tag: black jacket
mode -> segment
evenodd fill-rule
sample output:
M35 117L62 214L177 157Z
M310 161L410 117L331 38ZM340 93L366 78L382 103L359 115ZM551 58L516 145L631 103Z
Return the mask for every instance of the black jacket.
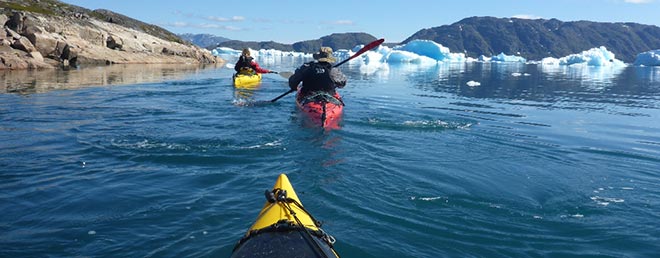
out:
M240 72L241 68L245 67L250 68L254 70L255 68L253 64L252 63L253 59L252 57L248 57L241 55L237 61L234 67L236 72Z
M335 68L329 62L324 62L312 61L304 64L296 70L294 74L289 79L289 85L291 89L296 89L301 81L302 83L301 93L304 95L317 91L325 91L334 95L336 87L343 88L346 84L347 78L341 71Z

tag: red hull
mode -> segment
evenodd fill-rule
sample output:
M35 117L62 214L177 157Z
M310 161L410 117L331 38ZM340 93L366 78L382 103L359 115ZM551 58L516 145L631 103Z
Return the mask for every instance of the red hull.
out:
M340 129L339 122L343 113L343 103L341 102L341 98L339 94L335 92L334 98L328 94L319 94L324 96L308 99L310 98L302 98L300 94L298 93L296 100L297 105L305 115L315 126L319 126L328 129Z

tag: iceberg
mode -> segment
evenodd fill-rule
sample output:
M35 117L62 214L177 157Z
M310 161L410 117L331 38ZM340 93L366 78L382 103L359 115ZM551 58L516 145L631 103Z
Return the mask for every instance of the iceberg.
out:
M645 52L638 54L634 63L634 65L639 66L660 66L660 49L656 50L654 50Z
M593 48L589 50L584 51L578 54L572 54L558 59L550 57L544 58L541 62L542 65L565 65L570 66L575 65L598 66L604 67L607 66L615 66L617 67L626 66L624 62L615 58L615 54L609 51L603 46L597 48Z
M425 62L430 59L436 62L465 62L466 60L465 54L461 53L451 53L449 48L430 40L413 40L403 45L397 46L393 48L390 54L391 57L386 60L391 61L407 61L412 60Z
M271 57L312 57L312 54L308 54L297 52L293 52L283 51L272 49L264 49L256 50L249 48L252 57L256 57L260 56ZM241 54L242 50L237 50L225 47L219 47L211 51L213 55L218 56L230 57L232 56L238 58Z
M229 55L233 55L240 56L241 52L241 50L235 50L231 48L223 47L219 47L212 50L212 54L215 56Z
M524 57L513 55L507 55L503 53L490 57L482 55L477 58L466 57L465 53L452 53L449 48L430 40L414 40L405 44L389 47L382 45L365 53L361 56L350 61L354 65L367 65L371 67L367 70L377 70L387 64L393 64L397 63L427 66L432 66L442 63L468 63L473 62L496 63L534 63L546 66L577 66L610 67L625 67L626 63L615 58L615 54L608 50L603 46L594 48L578 53L559 58L547 57L539 61L528 61ZM289 57L305 59L312 59L312 53L289 52L270 49L262 50L251 50L253 56L270 57ZM660 49L639 54L634 64L640 66L660 66ZM365 45L358 45L350 49L336 49L333 54L338 60L347 60ZM240 51L224 47L220 47L212 50L213 55L226 57L230 60L240 55Z
M385 60L389 63L406 63L425 64L429 65L430 64L436 64L439 62L434 59L429 57L416 54L411 52L399 50L392 50L385 56Z
M494 62L516 62L525 63L528 61L524 58L519 56L511 55L507 55L503 53L498 54L500 55L493 56L493 57L489 59L489 61ZM480 57L480 59L484 59L485 61L485 58Z

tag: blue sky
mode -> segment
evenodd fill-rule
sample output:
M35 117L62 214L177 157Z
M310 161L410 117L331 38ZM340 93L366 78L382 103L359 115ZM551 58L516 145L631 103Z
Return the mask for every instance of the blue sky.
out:
M253 0L249 1L237 0L191 0L187 1L175 0L63 0L63 2L80 6L90 9L107 9L149 23L158 25L175 33L206 33L244 41L273 41L281 43L293 43L299 41L316 39L333 33L356 32L365 32L379 38L385 38L387 42L400 42L421 29L451 24L467 17L478 16L542 18L546 19L555 18L564 21L586 20L602 22L632 22L660 26L660 0L470 0L454 1L432 0L383 0L379 1L365 0L300 1L286 0Z

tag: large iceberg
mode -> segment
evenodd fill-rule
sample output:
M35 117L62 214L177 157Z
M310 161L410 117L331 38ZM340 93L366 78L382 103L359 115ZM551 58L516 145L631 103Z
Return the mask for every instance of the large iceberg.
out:
M262 49L258 50L250 49L251 56L256 57L260 56L273 57L310 57L313 55L297 52L282 51L273 49ZM241 54L242 50L235 50L230 48L224 47L220 47L212 50L212 54L216 56L232 57L238 58Z
M656 50L654 50L645 52L638 54L634 63L634 65L641 66L660 66L660 49Z
M528 61L524 58L519 56L511 55L507 55L503 53L499 53L501 54L494 56L491 58L490 59L491 62L514 62L525 63Z
M212 50L212 54L216 56L230 55L235 56L240 56L241 52L241 50L235 50L231 48L223 47L219 47Z
M392 47L392 48L382 45L365 53L358 58L351 60L350 64L366 65L371 66L369 70L395 63L404 63L426 66L432 66L442 63L462 63L479 61L484 62L505 62L528 63L539 63L546 66L576 66L574 65L601 67L625 67L626 63L615 58L615 54L609 51L603 46L587 50L580 53L558 58L547 57L540 61L529 61L522 57L514 55L507 55L503 53L492 57L481 56L477 59L468 57L463 53L452 53L449 48L430 40L414 40L405 44ZM312 59L312 54L307 53L279 51L271 49L251 50L253 56L272 57L289 57L307 59ZM660 66L660 49L639 54L634 65ZM335 49L334 56L339 60L345 60L365 46L358 45L350 49ZM214 55L232 58L236 58L240 55L240 51L222 47L212 50Z
M386 57L387 62L400 62L423 63L452 62L465 62L466 60L465 54L461 53L451 53L449 48L430 40L413 40L406 44L394 47L390 53Z
M572 54L558 59L550 57L544 58L541 62L542 65L569 65L567 66L575 65L598 66L625 66L624 62L615 58L615 54L609 51L603 46L597 48L593 48L589 50L584 51L578 54Z

